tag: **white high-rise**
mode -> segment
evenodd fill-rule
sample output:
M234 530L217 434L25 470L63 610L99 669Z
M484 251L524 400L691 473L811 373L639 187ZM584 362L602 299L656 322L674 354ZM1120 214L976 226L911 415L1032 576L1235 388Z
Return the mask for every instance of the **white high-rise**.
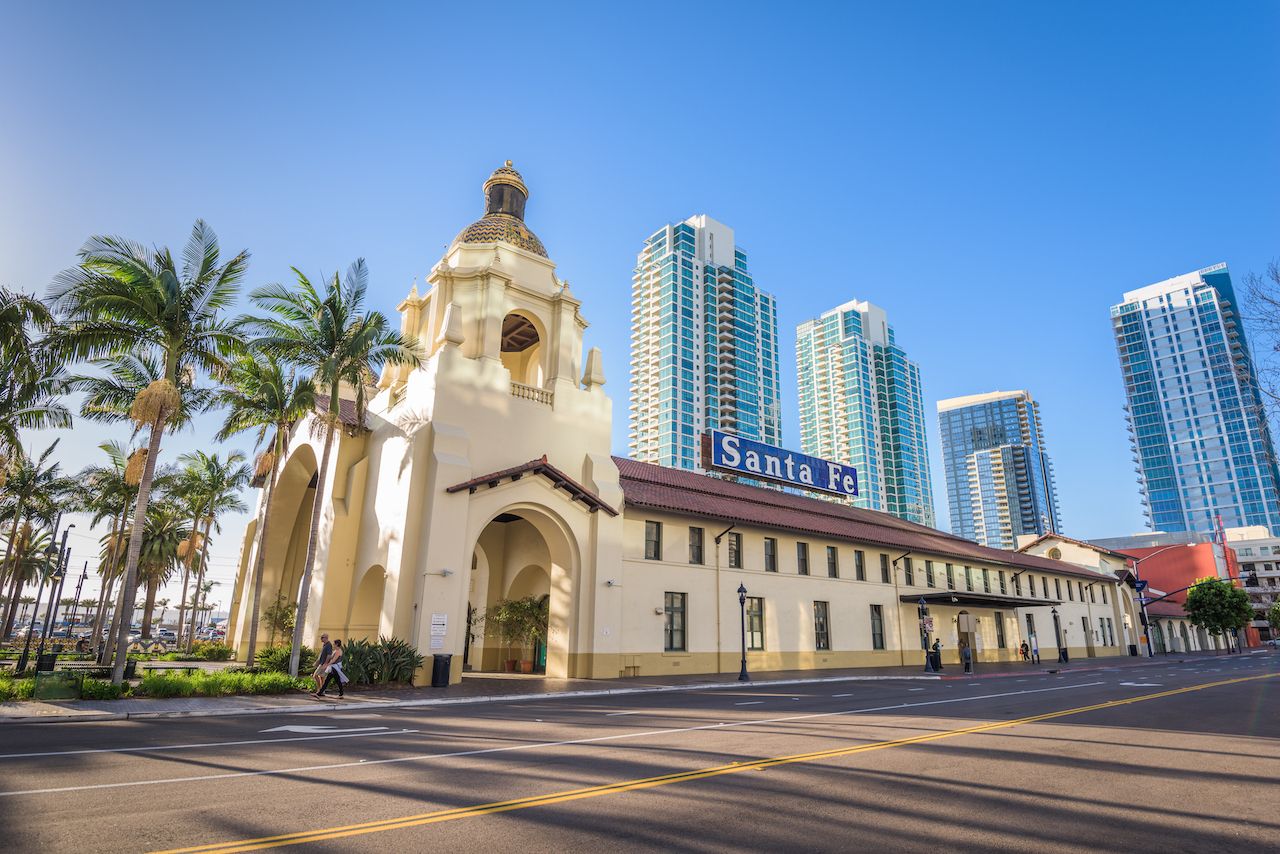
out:
M777 309L775 297L757 288L748 271L746 254L736 246L733 229L702 214L663 227L646 239L633 276L629 453L633 459L686 469L701 469L700 436L713 427L776 446L781 440L778 371Z

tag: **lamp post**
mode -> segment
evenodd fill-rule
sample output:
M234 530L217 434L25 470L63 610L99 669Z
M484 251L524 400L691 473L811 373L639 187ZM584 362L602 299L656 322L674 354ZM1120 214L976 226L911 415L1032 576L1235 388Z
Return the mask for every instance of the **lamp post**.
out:
M17 673L24 672L29 661L29 657L35 620L39 615L39 603L43 593L46 577L42 576L40 585L38 588L35 607L33 611L32 621L28 625L23 650L19 658L16 668ZM47 575L56 548L51 542L45 550L45 561L46 573Z
M73 639L82 588L87 576L87 569L88 561L86 560L80 576L76 586L67 637L69 643Z
M1149 620L1146 609L1145 585L1140 592L1139 601L1143 632L1149 657L1154 657L1154 651L1149 629ZM1183 547L1190 548L1197 544L1191 543L1186 543L1163 548L1140 558L1131 558L1133 562L1134 575L1136 582L1142 582L1139 566L1141 562L1173 549Z
M740 583L738 590L738 596L740 607L741 645L741 657L740 672L738 677L738 681L743 682L749 682L750 678L747 671L746 654L745 606L748 591L743 583Z
M1059 615L1057 611L1056 607L1052 607L1051 614L1053 619L1055 634L1055 640L1058 650L1058 662L1063 663L1067 662L1066 651L1063 646L1061 632Z

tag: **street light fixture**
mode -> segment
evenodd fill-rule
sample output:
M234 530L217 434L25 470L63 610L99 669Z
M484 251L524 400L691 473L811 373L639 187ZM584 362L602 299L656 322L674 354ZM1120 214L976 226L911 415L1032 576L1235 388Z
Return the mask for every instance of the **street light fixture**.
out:
M745 604L748 592L743 583L740 583L738 590L738 596L740 607L741 641L741 657L740 672L738 677L738 681L743 682L749 682L750 678L747 671L746 654L745 611Z

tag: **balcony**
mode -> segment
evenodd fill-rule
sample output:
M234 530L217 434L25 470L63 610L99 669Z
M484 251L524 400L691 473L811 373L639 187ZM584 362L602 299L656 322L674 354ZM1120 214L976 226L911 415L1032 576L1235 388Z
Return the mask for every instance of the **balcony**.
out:
M548 406L553 405L553 391L512 381L510 391L512 397Z

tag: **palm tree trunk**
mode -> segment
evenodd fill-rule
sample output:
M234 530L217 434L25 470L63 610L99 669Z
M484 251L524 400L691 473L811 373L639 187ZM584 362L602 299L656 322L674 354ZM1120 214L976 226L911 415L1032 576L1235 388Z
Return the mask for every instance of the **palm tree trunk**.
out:
M327 428L311 515L308 544L300 586L298 603L293 634L289 670L291 676L298 677L300 652L305 623L314 562L317 549L318 532L324 501L327 473L335 430L336 412L331 412L327 419ZM337 410L336 405L330 409Z
M121 614L123 613L124 593L123 583L116 594L116 599L113 604L112 619L106 640L106 650L103 661L111 661L117 646L117 636L121 626Z
M95 612L95 616L92 625L92 637L91 646L94 651L98 650L103 644L102 634L103 624L107 612L110 607L111 595L115 581L114 576L107 576L104 581Z
M127 656L126 644L129 621L135 602L139 562L145 526L146 512L155 471L165 420L163 414L151 425L147 458L138 491L123 582L123 611L126 615L117 631L115 662L112 675L112 684L122 685Z
M205 530L193 598L193 605L191 615L191 629L188 641L188 650L194 641L199 611L198 604L195 597L199 595L204 581L209 543L209 538L213 522L213 518L211 514L206 520Z
M146 587L146 592L141 630L142 637L147 638L151 638L152 618L159 587L159 579L147 580Z
M183 639L183 630L185 625L186 603L188 585L190 578L190 569L195 557L194 553L189 551L183 567L182 595L179 604L179 612L177 620L177 644L181 646ZM188 542L194 545L194 537L198 528L199 521L198 517L193 517Z
M13 574L10 591L10 598L0 630L0 639L7 638L12 630L16 610L19 581L16 567L17 557L16 550L14 546L25 503L24 497L20 496L15 509L14 521L11 527L9 540L7 544L4 565L4 572L0 572L0 579L7 578L9 572Z
M246 663L252 665L255 660L265 562L264 551L266 547L272 501L279 463L279 454L275 454L268 482L261 525L259 526L257 550L254 569L254 585L252 597L249 642Z

